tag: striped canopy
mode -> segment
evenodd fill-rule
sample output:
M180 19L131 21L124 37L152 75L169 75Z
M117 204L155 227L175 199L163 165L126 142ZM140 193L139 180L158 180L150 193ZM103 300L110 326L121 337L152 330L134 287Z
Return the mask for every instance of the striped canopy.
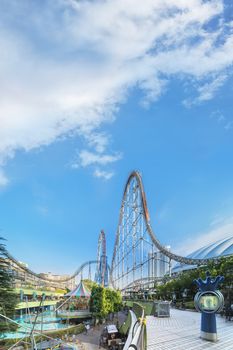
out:
M73 290L66 294L65 296L69 297L73 296L74 297L84 297L89 298L91 294L89 290L88 290L82 280L77 287Z

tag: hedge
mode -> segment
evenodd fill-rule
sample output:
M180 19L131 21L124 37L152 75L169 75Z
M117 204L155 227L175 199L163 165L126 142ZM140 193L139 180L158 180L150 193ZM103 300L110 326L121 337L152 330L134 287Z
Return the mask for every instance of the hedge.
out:
M131 319L131 313L129 312L127 316L126 320L120 327L119 332L124 335L126 335L128 332L131 325L132 320Z

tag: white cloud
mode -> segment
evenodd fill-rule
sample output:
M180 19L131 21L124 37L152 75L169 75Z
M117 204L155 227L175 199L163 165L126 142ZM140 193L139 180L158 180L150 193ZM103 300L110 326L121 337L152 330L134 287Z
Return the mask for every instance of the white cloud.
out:
M229 123L228 121L224 127L225 130L227 131L232 129L233 127L233 122L231 121L229 121Z
M104 166L111 163L115 162L121 159L122 155L118 153L113 155L108 154L104 154L91 152L87 150L81 150L78 155L78 159L73 162L72 167L75 168L82 167L86 167L92 165L100 165Z
M184 105L188 106L186 107L190 107L193 105L210 100L214 97L216 93L225 82L228 78L227 74L222 74L217 76L211 77L210 78L208 82L204 83L197 87L197 91L199 94L199 96L193 99L187 99L183 101Z
M210 227L214 227L216 228L217 226L221 226L225 221L226 220L223 216L219 215L216 215L212 220L210 223Z
M94 172L94 176L98 178L102 178L106 180L108 180L112 178L114 174L113 172L104 171L99 169L96 169Z
M0 169L0 188L3 187L7 186L9 182L9 181L3 171Z
M103 153L108 145L109 143L109 135L108 135L101 133L92 132L91 134L85 136L85 137L91 147L92 145L98 153Z
M190 253L193 252L198 249L216 241L232 236L233 236L233 217L228 218L224 219L220 217L216 217L213 222L210 223L210 229L196 234L191 238L189 238L182 243L182 245L178 246L176 250L177 253L186 256Z
M227 75L222 75L215 78L210 82L209 82L198 88L199 95L198 100L199 102L204 101L206 101L212 99L216 92L224 83L227 78Z
M145 105L156 99L168 88L169 78L175 75L184 79L184 76L197 84L203 100L207 100L212 97L227 75L226 70L233 63L233 35L230 30L225 33L228 23L223 22L223 4L221 0L204 1L198 0L145 0L142 4L141 0L74 1L70 0L46 1L42 3L12 0L1 4L0 50L1 54L0 67L0 161L6 160L18 150L27 151L50 144L59 138L75 134L84 136L97 152L103 153L108 142L102 134L96 132L104 123L113 121L120 104L125 101L130 88L137 86L145 92ZM219 80L201 87L202 81L206 84L206 78L216 76ZM214 17L218 24L208 30L209 23Z
M217 110L210 114L210 118L214 120L226 130L226 132L233 129L233 121L228 118L230 117L225 117L222 113L221 111Z

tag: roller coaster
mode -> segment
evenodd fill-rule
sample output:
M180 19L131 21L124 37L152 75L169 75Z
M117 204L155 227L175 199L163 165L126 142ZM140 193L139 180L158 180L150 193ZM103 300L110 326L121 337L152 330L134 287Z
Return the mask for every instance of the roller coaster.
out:
M6 256L9 261L11 266L16 266L19 271L23 271L25 277L28 276L33 277L35 281L40 281L46 283L58 284L58 287L61 283L65 283L69 281L73 280L78 276L83 277L83 271L87 266L89 270L88 279L92 279L91 276L90 269L92 265L96 265L95 277L94 281L101 285L106 286L108 285L110 267L107 262L106 249L106 241L105 234L103 230L101 230L99 237L98 243L97 258L96 260L90 260L83 263L76 269L74 273L68 276L64 277L61 276L57 281L52 278L45 276L42 274L36 273L20 262L9 253L7 251Z
M97 256L97 265L96 270L95 281L99 284L103 286L108 286L108 279L109 281L108 274L109 268L107 263L106 246L106 241L105 234L103 230L101 230L99 237L98 243Z
M106 286L110 283L113 287L124 291L128 288L141 283L146 285L152 281L161 278L156 271L158 261L163 262L163 266L169 274L171 270L171 262L174 261L189 265L205 265L211 259L193 259L181 256L174 253L160 243L155 234L151 226L149 213L147 205L146 198L141 176L139 172L133 171L129 176L124 189L120 210L120 214L117 228L114 248L112 258L111 267L107 264L106 241L105 232L101 230L98 241L97 256L96 260L90 260L81 264L77 270L72 274L66 277L59 279L59 282L66 282L73 279L78 275L82 275L82 271L88 266L95 264L96 268L94 281L101 285ZM21 270L39 280L46 282L54 282L54 279L49 278L36 273L25 266L9 254L7 256L10 262L17 266Z
M124 189L122 201L113 254L110 274L116 288L122 290L130 286L136 285L141 280L145 285L149 281L160 277L155 270L158 260L163 261L163 265L166 265L164 272L170 273L171 269L171 262L174 261L189 265L206 265L209 259L192 259L178 255L170 251L167 247L163 246L157 238L151 226L149 213L144 189L141 176L139 172L133 171L130 175L127 181Z

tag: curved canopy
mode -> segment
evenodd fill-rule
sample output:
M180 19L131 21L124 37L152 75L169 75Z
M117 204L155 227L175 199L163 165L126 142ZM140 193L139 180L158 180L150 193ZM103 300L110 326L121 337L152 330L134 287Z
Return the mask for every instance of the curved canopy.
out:
M226 256L233 255L233 236L228 237L209 244L205 246L198 249L187 256L188 258L197 259L206 259ZM189 265L189 266L182 264L176 264L172 270L173 273L182 272L180 271L191 269L196 267L196 265Z
M84 297L89 298L91 294L89 290L88 290L83 282L82 280L76 288L65 295L67 297L75 297L79 298L80 297Z

